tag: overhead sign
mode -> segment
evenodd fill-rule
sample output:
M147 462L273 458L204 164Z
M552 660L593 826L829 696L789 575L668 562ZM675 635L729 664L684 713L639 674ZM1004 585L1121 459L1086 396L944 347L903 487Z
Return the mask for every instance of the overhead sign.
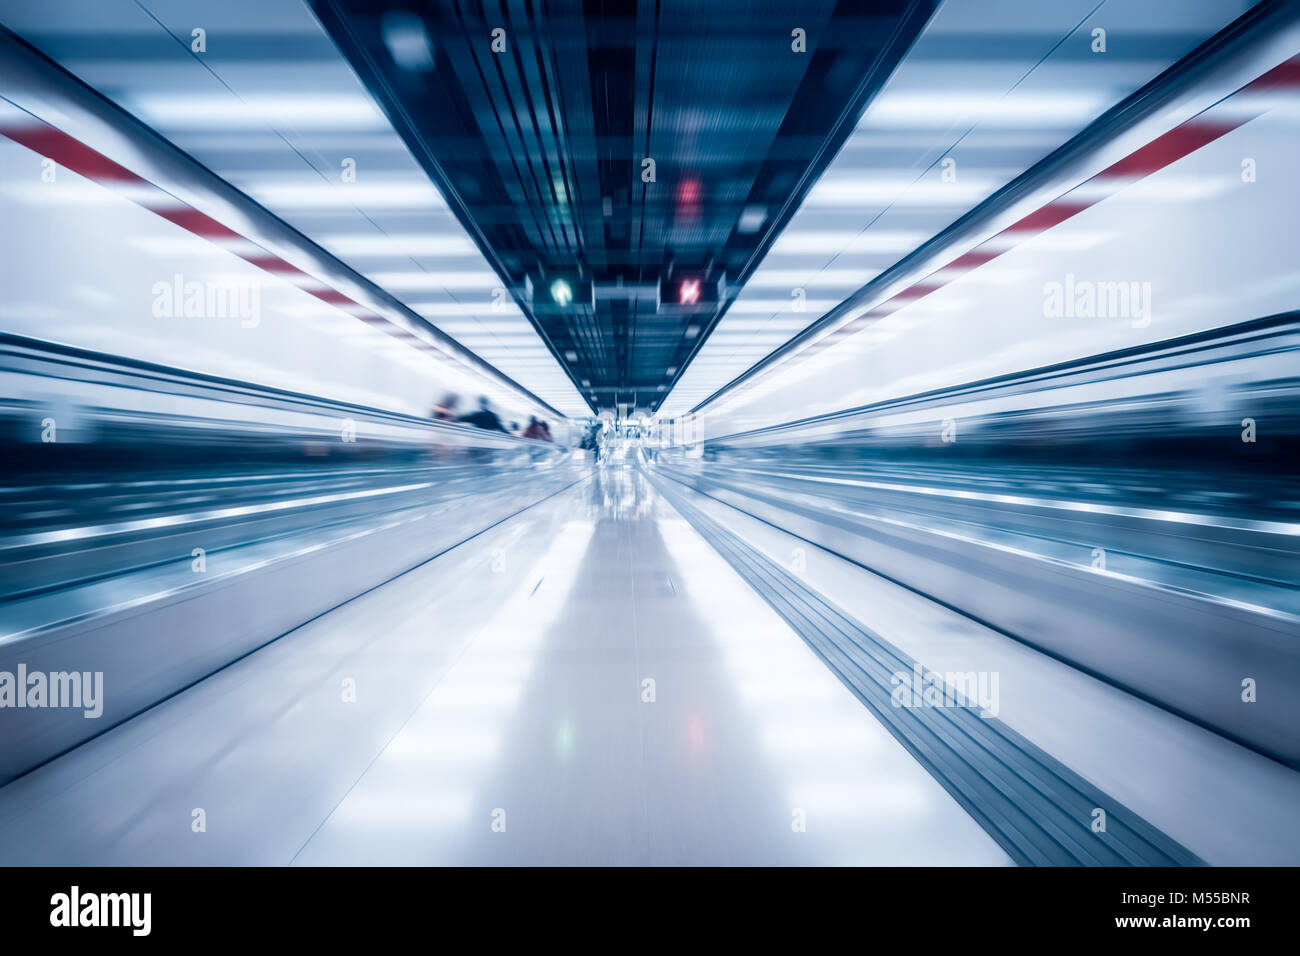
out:
M707 310L712 307L716 307L725 295L725 278L720 275L711 279L700 273L675 270L670 278L661 279L659 286L659 310L688 311Z
M585 278L575 272L547 270L545 274L528 275L525 284L526 297L535 312L570 312L581 306L592 306L594 302L594 287L590 278Z

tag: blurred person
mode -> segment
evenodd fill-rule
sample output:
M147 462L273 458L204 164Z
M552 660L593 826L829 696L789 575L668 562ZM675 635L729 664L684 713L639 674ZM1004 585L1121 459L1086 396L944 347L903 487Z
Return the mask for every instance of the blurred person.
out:
M461 417L457 420L462 423L470 424L481 429L508 433L497 414L491 409L489 400L485 395L479 398L479 410Z
M449 443L447 432L435 429L429 451L433 460L440 463L461 457L462 450L459 443ZM432 417L435 422L455 423L457 419L456 410L459 403L459 395L449 392L433 406Z
M533 416L530 420L528 427L523 433L523 437L536 440L547 441L553 441L551 435L546 423Z
M593 424L584 436L580 447L584 449L592 452L594 462L599 462L603 448L603 435L600 423L598 422Z
M434 406L433 413L434 420L438 421L453 422L457 420L456 409L459 402L459 396L454 393L448 393Z

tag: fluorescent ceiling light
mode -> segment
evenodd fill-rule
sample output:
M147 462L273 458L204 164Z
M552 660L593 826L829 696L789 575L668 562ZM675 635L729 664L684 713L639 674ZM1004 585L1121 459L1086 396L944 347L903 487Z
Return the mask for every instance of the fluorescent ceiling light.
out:
M431 40L421 18L411 12L397 10L385 13L380 21L383 41L394 61L402 69L415 72L426 72L434 68L435 62Z
M1110 100L1104 93L1093 91L1062 91L1054 93L1034 93L1022 90L1013 91L965 92L937 90L933 92L886 92L872 103L860 121L859 128L946 128L955 124L993 124L1039 128L1045 126L1076 126L1100 114Z
M745 235L757 233L767 219L767 207L759 205L745 206L737 222L737 232Z
M478 332L496 332L509 333L532 328L525 322L448 322L438 321L437 327L448 334L454 335L471 334Z
M763 342L779 337L783 339L786 337L786 332L779 328L770 328L765 326L759 329L749 328L730 328L719 325L711 335L710 342L715 339L724 340L730 343Z
M243 189L271 209L331 209L352 207L370 209L407 209L414 207L445 208L445 201L430 182L418 180L405 181L335 184L322 181L314 183L285 182L281 183L265 182L244 184Z
M530 329L517 329L509 333L494 332L461 332L455 337L461 342L472 347L472 343L496 344L509 347L513 350L528 351L518 346L525 346L537 342L537 335ZM545 349L539 347L536 354L548 354Z
M460 255L477 254L479 250L466 235L436 235L347 234L323 237L319 243L337 256L373 256Z
M927 238L924 234L915 232L875 231L869 230L807 231L788 231L781 234L773 245L769 256L800 253L836 253L851 249L858 252L899 252L910 251Z
M446 272L408 272L380 272L367 274L370 279L382 287L392 290L469 289L482 288L485 292L502 284L500 278L493 272L450 271Z
M429 317L457 316L462 317L482 317L490 320L514 316L523 318L523 312L512 300L507 307L497 307L491 302L437 302L413 303L409 306L416 312ZM510 323L510 328L519 328L519 322Z
M993 183L964 179L952 182L907 180L895 178L878 178L868 172L844 176L825 177L817 183L804 201L804 206L812 208L825 207L841 208L856 205L948 206L957 205L969 205L982 200L996 189L997 185Z
M728 311L727 315L736 315L773 314L785 312L794 312L797 301L791 298L781 299L747 299L742 296L733 302ZM808 314L810 320L834 307L841 300L819 300L813 301L805 300L802 311Z
M340 94L276 95L238 97L233 94L207 97L190 94L163 94L134 97L131 101L146 122L171 130L184 129L209 130L222 127L239 127L255 124L281 125L300 130L311 129L337 131L388 129L387 120L368 96Z
M822 288L832 287L856 290L879 274L879 270L832 269L767 269L759 268L746 284L744 288L782 288L789 289L813 287Z
M734 332L783 331L792 335L802 329L809 323L805 320L794 321L779 319L758 320L750 319L731 319L725 316L715 330L714 334L724 331L729 333Z

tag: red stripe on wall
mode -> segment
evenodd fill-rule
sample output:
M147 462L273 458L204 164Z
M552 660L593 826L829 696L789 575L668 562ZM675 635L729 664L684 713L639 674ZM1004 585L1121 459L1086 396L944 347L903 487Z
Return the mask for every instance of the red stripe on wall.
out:
M1008 240L994 250L988 247L992 240L987 240L920 279L912 285L854 317L835 330L787 357L784 364L799 363L827 349L833 340L844 338L961 277L1030 239L1066 221L1134 183L1174 163L1261 115L1262 111L1234 118L1212 119L1207 114L1240 93L1255 93L1300 88L1300 54L1272 69L1205 110L1164 133L1084 182L1103 186L1093 200L1071 199L1068 191L1010 225L991 238ZM742 394L755 385L755 377L738 385L733 393ZM940 271L946 273L942 281L933 278Z

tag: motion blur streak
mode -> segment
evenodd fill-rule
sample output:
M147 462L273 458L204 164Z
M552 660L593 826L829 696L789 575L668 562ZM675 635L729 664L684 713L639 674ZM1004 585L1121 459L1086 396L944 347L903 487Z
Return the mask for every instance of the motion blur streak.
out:
M1207 0L753 4L563 4L486 14L479 4L277 0L0 3L0 863L1300 865L1300 259L1300 6Z

